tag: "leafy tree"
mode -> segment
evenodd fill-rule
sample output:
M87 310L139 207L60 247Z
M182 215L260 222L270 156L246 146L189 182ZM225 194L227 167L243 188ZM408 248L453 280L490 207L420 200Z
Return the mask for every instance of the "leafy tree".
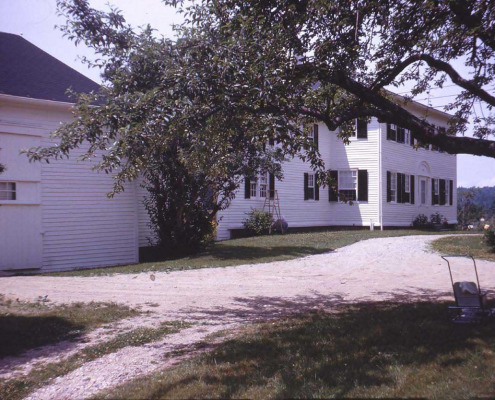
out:
M455 137L454 132L464 132L473 101L483 102L490 111L495 104L495 98L486 89L494 80L494 11L491 2L451 0L412 2L405 0L384 0L358 1L284 0L257 2L226 0L203 0L192 4L169 0L163 3L178 7L185 17L184 24L175 28L178 39L174 41L157 37L149 26L135 33L116 8L105 12L91 9L87 0L58 0L59 11L69 19L61 31L76 43L83 42L94 49L100 58L89 65L101 68L103 83L101 93L77 96L77 119L56 132L60 142L56 147L34 149L28 153L32 160L47 160L54 157L66 157L73 149L85 144L87 159L102 155L98 168L115 175L115 191L122 190L125 182L144 175L147 187L157 187L155 179L162 179L167 190L204 179L215 205L208 217L212 221L217 210L227 206L242 176L270 169L280 175L280 163L285 156L299 156L310 161L321 180L326 181L325 168L317 150L306 137L308 124L321 120L331 131L339 128L339 134L346 142L356 118L376 117L380 120L410 126L419 141L431 143L449 152L495 156L493 116L476 118L474 137ZM447 133L437 130L423 118L419 118L401 107L405 101L384 88L414 82L413 96L423 93L435 86L440 87L449 80L464 90L448 109L456 112ZM206 191L199 189L166 194L169 200L181 196L180 205L169 202L170 211L187 226L189 206L198 202ZM471 73L463 78L452 65L460 60ZM277 150L266 150L265 145L274 139L278 142ZM173 184L174 171L182 171L181 183ZM168 154L171 160L168 166L163 163L163 154Z
M479 204L476 203L476 197L480 189L472 188L465 189L463 188L458 190L458 220L461 225L465 225L470 224L477 223L483 215L483 207Z

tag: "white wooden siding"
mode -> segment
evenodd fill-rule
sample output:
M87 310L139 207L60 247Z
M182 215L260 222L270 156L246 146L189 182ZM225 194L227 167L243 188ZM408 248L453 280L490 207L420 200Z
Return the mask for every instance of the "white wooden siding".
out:
M112 188L112 177L103 173L97 173L91 169L91 163L76 161L77 156L82 151L72 152L69 160L53 160L49 163L27 163L26 157L17 155L6 163L9 173L28 175L29 180L38 180L38 201L42 206L26 208L22 211L23 215L33 220L32 224L21 229L7 231L4 225L0 225L0 238L8 234L9 240L24 243L40 241L40 245L35 251L39 259L36 266L41 267L43 271L55 271L79 268L135 263L138 259L137 196L134 183L126 185L124 192L116 195L112 200L106 196ZM8 129L9 135L18 138L18 145L27 148L40 143L46 145L53 143L48 134L57 128L61 121L67 121L72 117L68 108L55 107L49 102L38 105L22 105L17 102L2 104L1 127L4 132ZM22 206L0 207L8 215L9 221L16 217L16 210ZM29 262L22 266L22 260L18 260L18 268L33 267ZM4 143L5 134L0 133L0 143ZM32 215L35 209L39 210L37 216ZM5 173L1 178L10 178Z
M414 149L411 145L399 143L386 139L386 124L381 124L382 151L382 161L383 167L381 177L383 184L382 202L383 206L383 220L384 226L410 226L414 218L420 214L425 214L429 219L431 215L438 212L445 217L449 223L457 223L457 199L456 156L425 149ZM415 204L398 204L387 202L387 171L410 174L415 176ZM453 205L431 205L431 178L446 179L453 181ZM419 176L424 176L428 178L427 185L427 205L420 205ZM439 126L446 126L446 119L436 115L429 115L429 122Z

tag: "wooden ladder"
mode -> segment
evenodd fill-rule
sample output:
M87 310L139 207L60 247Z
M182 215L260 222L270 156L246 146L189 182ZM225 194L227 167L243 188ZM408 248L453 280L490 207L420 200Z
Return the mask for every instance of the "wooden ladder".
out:
M280 204L277 190L269 190L266 198L265 199L263 207L263 211L267 211L271 215L274 220L279 222L280 226L280 230L282 234L284 233L280 208ZM272 226L270 226L269 233L270 235L272 232Z

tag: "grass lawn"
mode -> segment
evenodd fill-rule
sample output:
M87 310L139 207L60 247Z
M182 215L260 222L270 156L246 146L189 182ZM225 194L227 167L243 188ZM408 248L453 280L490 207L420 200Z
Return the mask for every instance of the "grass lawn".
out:
M432 243L432 248L437 251L443 254L471 254L476 259L483 259L493 261L495 261L495 252L491 251L483 242L483 238L480 234L475 236L469 235L464 236L447 237L436 240Z
M415 398L420 397L438 399L495 398L495 337L493 333L493 324L470 326L451 324L447 312L447 304L429 303L404 304L386 303L369 303L353 306L343 306L334 313L315 313L282 319L245 328L240 336L226 341L215 350L166 370L140 378L101 394L97 398L151 398L155 399L194 398L250 398L254 399L277 398Z
M65 276L79 276L102 275L114 273L137 273L145 271L171 271L204 268L233 266L244 264L253 264L293 259L313 254L325 253L359 241L372 238L389 237L424 234L440 234L438 232L411 230L392 230L386 231L352 230L350 231L325 231L256 237L216 242L207 250L197 255L171 260L114 267L79 270L55 274ZM455 231L440 233L461 233Z
M6 302L0 296L0 357L20 355L23 351L46 345L54 344L63 340L77 340L81 335L102 325L139 314L135 310L111 303L77 303L66 306L50 306L34 303ZM167 335L188 327L190 324L179 322L165 322L156 328L138 327L130 331L118 334L109 340L85 347L71 356L52 363L36 365L27 375L10 380L0 379L0 391L2 400L20 400L36 389L49 383L55 378L66 374L80 367L85 363L117 351L127 346L138 346L158 340Z
M66 340L75 340L83 334L104 324L136 315L139 312L126 306L118 305L114 303L74 303L70 305L55 306L45 305L41 302L34 303L7 301L0 294L0 357L14 356L28 350Z

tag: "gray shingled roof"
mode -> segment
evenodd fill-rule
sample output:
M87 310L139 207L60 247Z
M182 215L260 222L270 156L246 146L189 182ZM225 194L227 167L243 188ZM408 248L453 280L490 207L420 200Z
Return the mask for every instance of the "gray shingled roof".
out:
M99 85L93 81L42 50L18 35L0 32L0 93L17 96L65 102L75 102L65 92L69 88L77 92L87 93L98 90Z

